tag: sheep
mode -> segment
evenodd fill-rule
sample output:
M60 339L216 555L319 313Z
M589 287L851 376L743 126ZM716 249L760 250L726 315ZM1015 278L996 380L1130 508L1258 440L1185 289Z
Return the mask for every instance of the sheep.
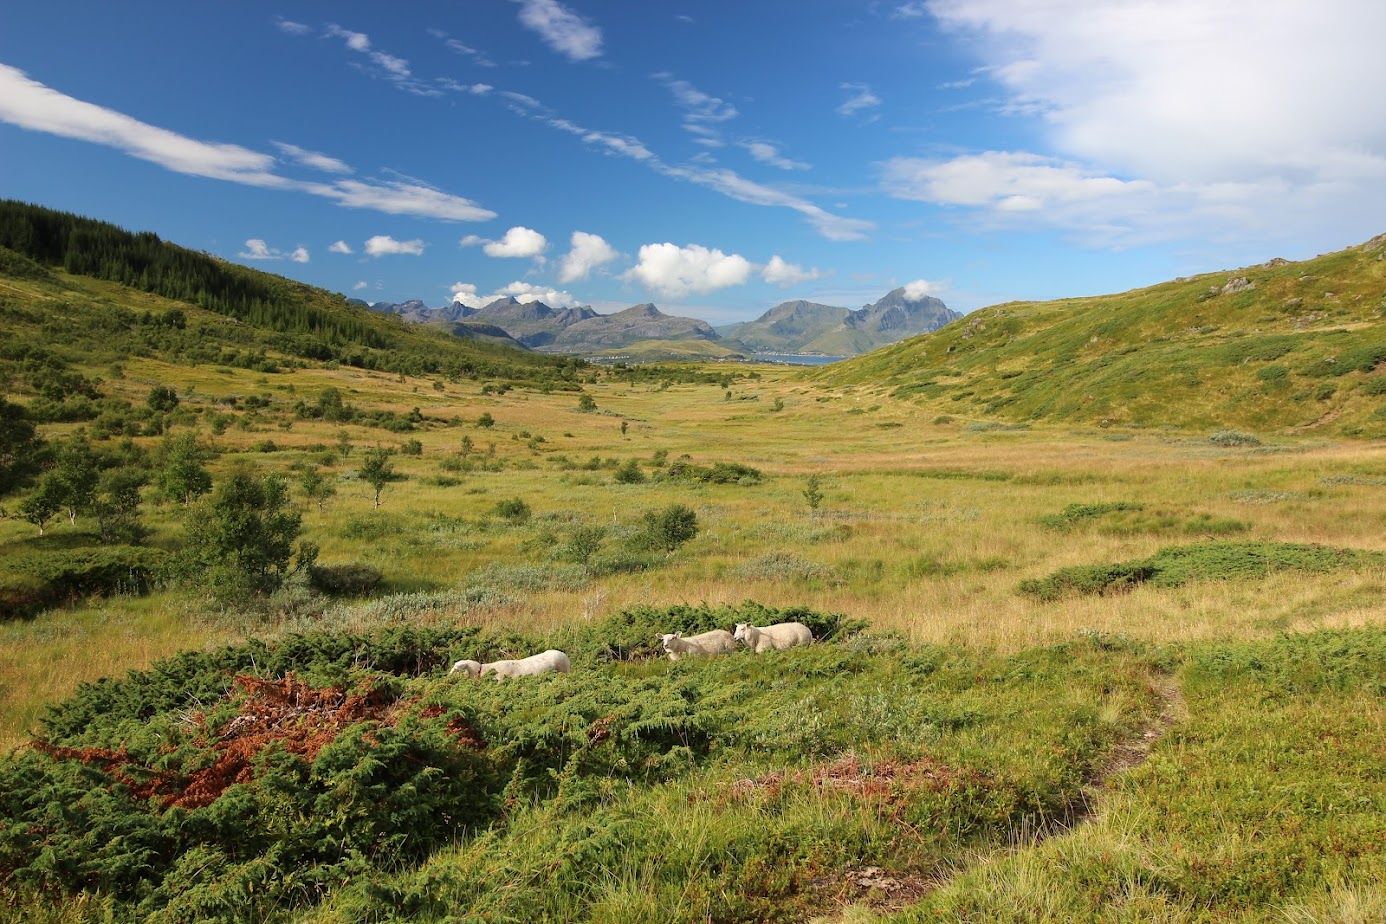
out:
M716 655L736 650L736 643L731 633L725 630L717 629L697 635L684 638L681 631L670 634L658 634L659 638L670 659L676 662L682 655Z
M813 640L811 630L801 622L787 622L764 627L756 627L748 623L736 624L734 638L742 642L756 652L771 650L781 650L800 645L810 644Z
M483 664L474 660L459 660L453 666L450 673L461 671L474 678L478 678L493 673L496 680L534 675L547 672L568 673L571 668L568 656L562 651L551 649L523 659L513 660L504 660Z

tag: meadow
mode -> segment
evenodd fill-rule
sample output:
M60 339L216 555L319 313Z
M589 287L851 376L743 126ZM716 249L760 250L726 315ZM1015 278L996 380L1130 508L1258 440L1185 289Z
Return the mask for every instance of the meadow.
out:
M259 669L283 645L279 667L334 690L384 689L413 711L396 726L374 717L376 738L419 749L477 784L461 795L422 780L370 780L360 753L302 777L349 798L335 804L337 853L288 838L246 858L171 810L155 811L163 873L64 871L23 854L22 837L1 846L7 907L30 920L719 920L1124 920L1373 921L1386 901L1386 633L1386 456L1373 441L1135 426L1004 425L850 385L824 385L786 367L708 366L700 380L594 371L578 393L340 367L259 370L131 358L104 375L103 389L138 404L159 384L180 395L180 424L210 447L213 480L238 467L287 473L321 566L363 566L381 578L366 596L324 595L299 582L247 604L171 586L77 601L0 623L0 748L12 752L6 773L41 773L30 740L172 760L99 704L129 683L153 685L180 651L223 680ZM652 634L783 611L843 630L812 650L672 665L651 647ZM444 676L447 657L522 653L551 643L575 655L573 675L529 684L469 685ZM349 807L404 785L473 810L409 848L377 833L392 824ZM409 670L311 653L301 638L375 640L404 630L425 633ZM416 422L406 431L304 418L292 409L331 388L352 406ZM696 512L698 535L671 551L638 546L643 516L673 503ZM143 511L150 548L178 548L186 509L151 496ZM429 718L464 721L492 746L476 756L429 730ZM376 493L357 471L371 448L388 448L397 477ZM0 561L35 542L31 524L0 519ZM297 495L297 474L313 468L337 489L321 508ZM140 721L178 741L178 710L169 705ZM60 548L91 527L58 519L43 540ZM260 793L245 817L264 823L287 805ZM313 870L288 883L271 855Z

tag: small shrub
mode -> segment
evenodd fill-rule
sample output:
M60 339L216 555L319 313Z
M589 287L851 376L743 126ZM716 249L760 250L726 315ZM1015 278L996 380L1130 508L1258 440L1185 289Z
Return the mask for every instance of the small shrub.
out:
M1191 581L1216 581L1263 578L1273 573L1288 571L1324 573L1339 569L1376 565L1386 562L1386 554L1299 544L1251 541L1247 542L1221 542L1163 548L1148 559L1061 569L1044 578L1021 581L1020 593L1045 601L1052 601L1069 594L1104 596L1127 591L1143 582L1160 587L1179 587Z
M647 482L647 477L635 458L628 458L616 471L613 476L614 482L622 484L639 484Z
M494 506L495 515L510 523L518 525L529 521L532 514L530 506L520 497L501 500Z
M834 572L828 567L789 552L772 552L752 559L736 567L732 573L735 578L746 580L767 580L793 582L804 582L830 579Z
M1214 432L1208 438L1208 442L1218 447L1253 447L1262 445L1261 440L1254 435L1230 430Z
M362 563L347 563L335 565L314 564L309 570L310 583L313 588L322 593L334 596L364 596L373 591L383 578L382 572L373 566Z
M1099 518L1112 512L1141 511L1144 505L1124 502L1067 505L1061 513L1041 516L1039 522L1050 529L1069 530L1080 523Z
M643 516L644 535L649 544L654 548L671 552L695 537L699 530L696 514L692 509L682 504L675 503L656 511L647 511Z

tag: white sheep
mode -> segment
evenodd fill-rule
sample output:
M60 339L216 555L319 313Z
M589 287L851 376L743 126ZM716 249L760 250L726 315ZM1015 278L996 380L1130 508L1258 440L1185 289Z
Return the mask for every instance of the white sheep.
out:
M571 668L568 656L562 651L551 649L523 659L513 660L504 660L483 664L474 660L460 660L454 663L450 673L461 671L474 678L478 678L493 673L496 680L534 675L547 672L568 673Z
M801 622L787 622L759 628L747 623L735 625L734 639L742 642L756 652L771 650L781 650L800 645L806 645L813 641L811 630Z
M658 637L671 660L676 661L683 655L700 655L711 656L733 651L737 646L732 634L725 630L719 629L684 638L681 631L670 634L659 633Z

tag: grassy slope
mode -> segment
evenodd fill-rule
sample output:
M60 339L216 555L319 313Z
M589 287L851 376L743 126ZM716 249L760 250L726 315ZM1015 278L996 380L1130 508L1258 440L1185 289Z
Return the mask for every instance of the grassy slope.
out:
M1011 303L983 309L932 334L815 371L818 382L857 386L922 401L944 412L1017 421L1041 420L1129 425L1293 431L1386 437L1386 393L1371 365L1386 358L1377 352L1386 338L1386 239L1302 262L1209 274L1115 295L1037 303ZM1209 294L1242 275L1256 288L1227 294Z
M139 336L138 317L147 312L157 316L176 308L186 314L191 333L176 346L215 344L226 351L270 354L279 359L301 360L300 346L311 343L312 337L258 328L191 305L102 280L68 274L58 269L43 268L34 273L34 264L10 256L0 271L0 334L12 344L42 344L67 360L103 373L102 364L122 362L133 353L157 357L171 347ZM389 367L402 364L418 373L428 370L475 370L492 377L525 380L554 379L565 360L523 352L497 344L461 339L348 304L343 297L281 277L227 264L231 271L252 275L275 290L286 305L302 307L357 323L380 345L376 347L336 343L331 346L353 364Z
M1019 583L1075 566L1148 559L1161 549L1228 536L1381 551L1386 467L1372 446L1286 436L1276 445L1241 450L1174 433L1111 433L1072 425L993 433L935 421L937 411L863 383L832 389L804 385L791 370L764 368L762 380L723 385L588 384L601 413L578 413L574 395L519 388L505 395L481 394L479 383L312 366L268 372L214 365L187 366L116 351L85 324L107 304L160 312L174 303L84 279L50 283L4 280L33 298L26 334L62 347L111 394L139 403L154 383L175 386L203 439L221 451L213 476L238 463L276 471L321 459L343 430L357 447L421 440L423 456L394 458L407 480L387 486L380 511L354 473L359 451L324 467L340 489L323 514L307 510L304 527L329 562L366 561L385 571L383 592L425 595L303 609L225 612L181 591L92 601L0 626L0 714L6 748L21 742L42 708L89 681L183 650L315 625L365 631L394 623L486 625L552 633L637 603L761 601L846 612L981 668L957 704L997 695L976 726L932 740L929 754L967 745L970 759L987 768L1020 768L1033 758L1025 709L1005 708L1006 698L1030 681L1062 698L1045 735L1121 729L1148 707L1131 681L1152 664L1179 670L1191 714L1158 745L1155 759L1119 783L1108 813L1070 837L1011 852L1005 830L945 849L891 841L896 827L853 827L854 799L801 793L758 808L781 820L752 831L721 811L714 826L694 809L724 792L730 776L802 764L830 765L846 746L871 744L925 688L895 691L903 662L935 649L851 654L860 663L835 693L816 692L821 709L765 733L777 755L748 771L731 762L648 791L615 787L593 814L527 809L510 830L433 856L420 871L387 870L336 896L310 919L357 920L401 895L446 912L483 886L516 917L665 920L669 906L721 920L787 918L862 897L843 875L865 863L936 882L937 863L952 867L935 904L978 920L1159 919L1331 920L1334 909L1371 905L1386 887L1379 817L1379 653L1324 682L1332 662L1273 639L1286 631L1333 646L1327 627L1379 626L1386 607L1386 572L1377 564L1047 600L1021 595ZM587 576L550 556L579 523L629 531L641 511L675 501L695 506L703 533L652 571ZM574 468L591 457L650 460L658 450L698 462L743 461L767 472L763 485L614 484L610 468ZM291 404L331 384L359 407L422 411L430 419L413 434L292 419ZM716 869L687 894L679 887L709 856L758 857L774 889L727 913ZM736 687L741 661L701 669L652 663L622 680ZM571 848L592 862L564 869L579 892L552 900L526 886ZM57 910L41 899L22 908L29 920L100 920L102 898ZM464 436L496 444L495 461L457 474L444 469ZM148 499L153 545L177 545L182 510ZM270 397L213 437L204 420L232 395ZM808 843L827 882L806 893L792 876L794 843ZM1076 503L1141 505L1078 521L1061 533L1050 523ZM531 522L510 524L494 516L496 501L519 496L535 508ZM0 546L20 549L32 539L28 525L0 519ZM1338 859L1332 828L1342 820L1357 837L1351 868ZM826 501L812 513L801 496L805 473L822 474ZM1302 363L1320 337L1296 333L1296 353L1248 364ZM1341 419L1353 419L1363 375L1313 380L1353 386ZM1068 756L1087 762L1112 739L1090 736ZM1360 628L1348 646L1380 652L1380 631ZM837 653L808 655L789 676L815 685L815 660ZM1059 762L1031 781L1047 787L1080 763ZM498 420L490 431L471 424L485 410ZM1267 675L1261 666L1284 662L1300 667ZM53 320L60 302L71 323Z

